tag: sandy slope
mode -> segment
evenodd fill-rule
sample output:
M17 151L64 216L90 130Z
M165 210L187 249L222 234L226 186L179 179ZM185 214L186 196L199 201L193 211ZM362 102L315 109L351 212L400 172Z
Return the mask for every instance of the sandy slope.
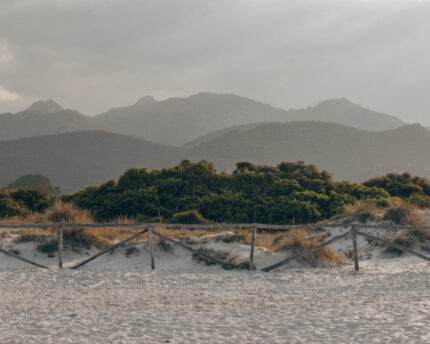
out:
M176 250L171 254L157 252L155 272L149 269L149 258L143 245L142 254L127 258L121 253L104 256L78 271L55 269L55 259L36 257L41 262L50 262L51 270L38 269L4 256L0 256L0 343L247 343L430 343L430 266L415 258L372 260L361 262L362 272L356 276L352 271L352 266L329 268L283 268L280 272L269 273L242 271L230 271L194 263L186 251ZM67 262L76 261L79 257L68 254ZM267 254L258 251L260 260Z

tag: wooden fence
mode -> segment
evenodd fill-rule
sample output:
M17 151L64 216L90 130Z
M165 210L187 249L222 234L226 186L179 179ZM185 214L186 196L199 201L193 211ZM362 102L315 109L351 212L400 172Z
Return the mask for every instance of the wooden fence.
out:
M357 236L362 236L372 241L401 250L430 262L430 257L429 257L409 248L367 233L362 230L368 229L382 229L395 231L402 230L430 230L430 226L407 226L385 225L349 224L335 223L312 224L298 225L276 225L252 223L250 224L179 224L147 223L117 224L74 224L52 223L42 223L38 224L0 224L0 229L29 228L57 228L58 244L58 265L60 269L63 268L63 228L92 228L121 227L136 228L141 230L135 234L70 267L72 269L76 269L83 266L107 252L111 251L148 232L148 240L150 249L151 263L151 268L155 269L154 253L152 235L155 235L162 239L177 245L203 258L226 268L233 268L233 266L225 262L193 248L181 241L170 238L154 229L155 228L184 229L202 229L211 230L252 228L252 232L249 263L249 269L255 269L254 261L255 243L258 231L286 231L292 229L312 229L335 228L345 228L345 232L301 253L289 257L275 264L265 267L260 271L268 272L278 268L290 262L314 253L323 248L340 240L352 237L353 255L355 271L359 272L359 262L358 255ZM48 269L48 267L0 248L0 252L38 267Z

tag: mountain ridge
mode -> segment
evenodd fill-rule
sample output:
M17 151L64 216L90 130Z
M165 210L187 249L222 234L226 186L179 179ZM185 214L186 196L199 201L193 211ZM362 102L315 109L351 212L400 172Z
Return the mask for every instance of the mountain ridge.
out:
M194 145L186 145L180 148L163 145L128 136L100 131L80 131L26 138L0 142L0 164L2 168L0 176L0 185L6 185L22 175L39 173L47 176L65 192L72 192L90 184L99 184L117 177L131 167L161 168L174 166L184 159L189 159L194 161L205 160L212 162L217 170L233 171L237 162L244 161L264 165L276 165L284 161L302 161L315 164L319 168L332 172L336 180L361 181L391 172L406 172L430 178L430 162L428 158L430 147L430 133L420 125L410 125L395 129L379 132L371 132L337 124L312 121L283 123L267 122L245 127L241 126Z
M54 101L50 99L48 100L40 100L33 103L25 110L22 112L35 113L52 113L59 112L64 110L59 104Z
M114 108L95 116L88 116L72 110L65 110L52 100L35 102L26 110L13 114L0 114L0 141L26 137L59 133L63 132L87 130L99 130L131 136L162 144L170 145L179 147L193 140L220 130L227 129L236 126L270 121L275 122L284 122L316 120L326 122L342 124L372 131L384 130L396 128L406 124L399 119L393 116L366 109L343 98L339 99L330 99L306 108L285 110L248 98L231 94L218 94L207 92L203 92L187 97L176 97L158 101L150 96L144 96L132 105Z

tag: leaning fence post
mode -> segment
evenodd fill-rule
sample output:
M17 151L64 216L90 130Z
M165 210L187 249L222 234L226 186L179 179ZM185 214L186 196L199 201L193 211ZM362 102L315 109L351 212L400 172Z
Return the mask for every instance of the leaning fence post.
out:
M355 226L353 226L351 230L352 234L353 248L354 254L353 252L354 257L354 261L355 271L358 272L359 270L358 250L357 243L357 231Z
M59 268L62 269L63 267L63 228L61 223L59 223L58 226L57 235L58 233L58 260Z
M150 225L148 225L148 238L150 250L151 262L151 268L154 269L155 269L154 257L154 253L152 239L152 230Z
M251 247L249 263L249 268L250 270L254 270L255 269L254 262L254 254L255 242L256 232L256 228L257 227L253 226L252 231L251 243Z

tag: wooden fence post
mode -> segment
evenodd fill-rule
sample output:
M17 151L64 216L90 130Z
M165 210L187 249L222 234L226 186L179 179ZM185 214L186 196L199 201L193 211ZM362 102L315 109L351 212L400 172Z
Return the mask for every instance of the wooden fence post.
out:
M152 239L152 230L150 225L148 225L148 239L150 248L151 264L151 268L154 269L155 269L154 256L153 244Z
M58 228L58 232L57 230L58 236L58 260L59 268L62 269L63 267L63 228L61 223L59 223Z
M359 272L359 264L358 255L357 236L357 231L355 226L353 226L351 232L352 230L352 234L353 250L355 271L358 272Z
M257 227L253 226L252 230L251 247L249 263L249 270L255 270L254 259L255 240L256 234L256 228Z

